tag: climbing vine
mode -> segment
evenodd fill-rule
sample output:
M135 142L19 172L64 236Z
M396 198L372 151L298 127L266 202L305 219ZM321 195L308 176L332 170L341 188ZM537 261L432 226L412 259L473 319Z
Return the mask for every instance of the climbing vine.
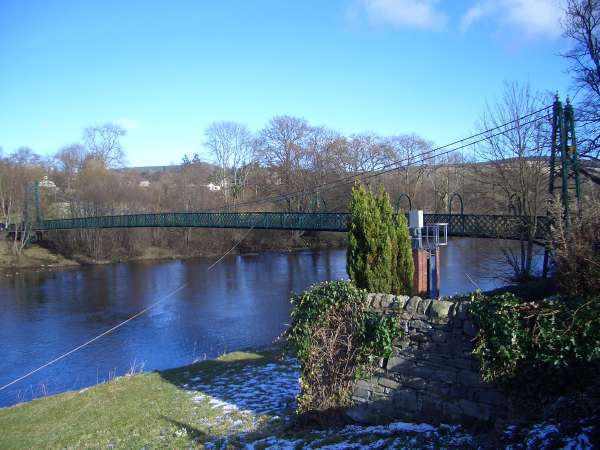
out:
M300 382L301 390L298 400L298 411L302 413L331 410L350 405L350 401L352 382L358 378L367 376L371 373L380 357L387 357L391 354L393 341L400 333L399 320L397 316L379 314L368 309L366 291L357 288L349 282L333 281L315 285L300 295L294 295L291 300L293 307L291 314L292 322L287 332L288 344L298 358L300 365Z
M482 379L489 382L496 382L505 386L539 394L556 393L583 383L600 361L600 296L558 297L535 302L526 302L509 293L489 297L478 293L471 296L470 313L479 329L473 354L480 360Z

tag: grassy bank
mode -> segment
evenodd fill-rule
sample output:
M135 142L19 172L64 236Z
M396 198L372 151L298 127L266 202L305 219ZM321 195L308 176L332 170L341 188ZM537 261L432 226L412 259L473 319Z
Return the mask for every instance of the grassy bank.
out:
M79 266L78 262L68 258L59 253L51 251L43 246L33 244L24 249L21 255L17 257L11 251L11 243L0 234L0 269L12 269L66 267Z
M201 383L208 386L219 382L220 377L234 377L263 368L276 361L275 353L250 353L236 352L222 357L217 360L199 363L179 369L118 378L108 383L78 392L72 392L33 401L0 410L0 448L12 449L21 448L86 448L90 447L143 448L201 446L204 442L222 439L234 429L246 430L262 428L271 418L270 414L255 415L245 414L240 407L239 412L227 407L228 400L239 403L240 399L215 398L203 395L202 390L189 387L191 383ZM293 373L294 369L284 362L278 361L281 372Z
M333 430L318 430L293 426L295 399L298 392L298 370L294 360L282 358L277 351L261 352L235 352L218 358L177 369L124 377L78 392L65 393L0 410L0 449L45 448L232 448L321 448L328 445L356 448L422 447L429 443L464 448L475 448L473 437L456 428L399 423L377 427L352 426Z
M41 399L0 410L0 449L51 448L251 448L257 449L348 448L358 449L409 448L477 448L482 445L490 445L489 436L475 436L456 426L420 424L397 422L382 426L367 426L351 425L335 429L299 428L294 420L295 397L298 392L298 369L294 360L281 357L278 351L234 352L212 361L207 361L176 369L124 377L84 390ZM566 438L555 424L541 424L519 433L512 429L512 434L518 442L543 445L557 443L577 445L571 448L584 448L588 438L585 431Z

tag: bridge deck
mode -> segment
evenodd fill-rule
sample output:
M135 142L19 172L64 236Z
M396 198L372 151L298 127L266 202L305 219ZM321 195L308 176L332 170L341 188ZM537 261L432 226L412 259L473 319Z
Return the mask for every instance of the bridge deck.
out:
M109 228L137 228L160 227L174 228L178 227L256 229L323 231L344 232L348 231L349 213L288 213L254 212L213 213L205 212L195 212L193 213L163 213L122 215L43 220L33 225L33 229L38 231ZM448 223L449 236L462 236L517 239L528 222L526 217L502 215L424 214L425 224L440 223ZM548 232L548 218L539 216L535 239L543 240Z

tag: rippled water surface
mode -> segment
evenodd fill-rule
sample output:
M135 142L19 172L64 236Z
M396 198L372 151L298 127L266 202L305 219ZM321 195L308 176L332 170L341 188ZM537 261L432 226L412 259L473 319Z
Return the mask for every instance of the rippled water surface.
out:
M290 313L289 292L299 292L315 282L346 278L344 250L315 250L289 253L275 252L227 257L211 270L206 270L215 260L202 258L182 261L136 262L43 272L26 271L1 277L0 282L0 387L100 334L183 286L150 311L88 346L26 379L0 392L0 407L35 397L91 385L132 370L157 370L189 364L195 359L212 358L226 351L267 345L285 329ZM442 295L471 291L477 286L485 290L504 284L498 277L506 273L502 248L516 245L499 241L455 238L441 253Z

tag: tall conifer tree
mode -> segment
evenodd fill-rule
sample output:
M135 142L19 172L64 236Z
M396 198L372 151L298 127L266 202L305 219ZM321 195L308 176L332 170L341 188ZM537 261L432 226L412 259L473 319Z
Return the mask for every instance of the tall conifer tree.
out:
M413 290L414 263L412 253L412 241L410 235L406 216L400 211L395 217L395 249L394 274L393 293L397 295L408 295L412 294Z
M414 269L411 247L411 243L405 217L401 214L395 218L388 194L381 188L377 196L374 195L358 182L353 189L350 207L351 217L349 232L347 259L347 270L351 279L357 287L366 289L370 292L402 294L410 294L412 290L412 280Z

